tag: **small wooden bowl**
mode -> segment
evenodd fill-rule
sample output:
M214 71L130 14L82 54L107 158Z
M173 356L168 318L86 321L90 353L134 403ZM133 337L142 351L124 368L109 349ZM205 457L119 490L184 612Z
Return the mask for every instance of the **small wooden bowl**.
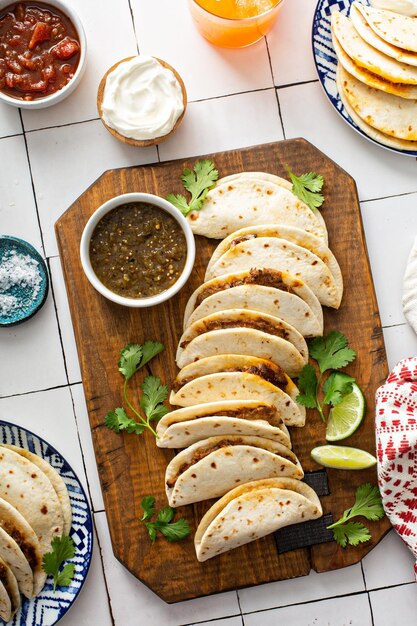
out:
M114 71L119 64L133 59L135 57L129 57L124 59L123 59L112 66L103 77L98 87L97 102L98 113L103 124L111 134L124 143L138 147L146 147L159 144L170 138L182 122L187 106L187 95L184 83L181 77L174 68L164 61L156 57L152 57L164 67L172 71L181 87L184 109L170 132L164 135L152 139L142 140L138 140L126 137L106 124L103 119L102 114L102 103L107 76L113 71Z

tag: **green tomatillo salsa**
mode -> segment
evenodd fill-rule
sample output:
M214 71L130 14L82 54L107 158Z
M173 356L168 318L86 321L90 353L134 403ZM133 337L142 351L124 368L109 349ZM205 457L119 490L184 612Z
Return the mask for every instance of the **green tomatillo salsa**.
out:
M166 290L176 282L182 273L185 264L187 253L186 239L181 227L174 217L152 204L140 202L132 202L121 205L110 211L99 221L91 236L89 252L92 268L101 282L114 293L129 298L138 298L154 296Z

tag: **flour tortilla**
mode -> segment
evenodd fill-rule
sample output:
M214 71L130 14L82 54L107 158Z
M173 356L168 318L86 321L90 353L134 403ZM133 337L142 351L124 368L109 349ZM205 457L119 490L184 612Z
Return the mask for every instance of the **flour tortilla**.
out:
M168 464L165 477L167 498L170 506L176 507L222 496L240 483L246 483L257 479L284 476L301 479L304 475L297 457L289 450L280 444L261 437L239 436L232 435L213 437L197 442L179 453ZM212 449L210 453L201 458L205 452ZM184 465L190 465L183 471Z
M332 12L331 23L332 32L346 53L355 63L386 80L396 83L417 84L417 68L398 61L385 55L374 48L361 38L349 18L338 12Z
M379 91L367 86L341 70L343 90L345 97L358 116L368 124L382 133L402 140L411 141L417 141L417 100L406 100L397 96Z
M19 608L21 603L18 585L15 577L12 571L6 562L0 558L0 582L10 600L10 613L6 610L6 617L2 616L2 611L0 611L0 617L6 621L9 621ZM0 601L0 607L3 603L3 597Z
M417 86L413 85L406 85L398 83L393 83L382 78L362 67L358 65L348 56L340 45L335 36L333 36L333 45L339 62L347 72L363 83L369 86L398 96L407 99L413 99L417 98Z
M374 128L362 120L356 113L349 103L344 92L344 83L349 79L351 79L339 64L337 69L336 80L340 97L343 104L346 110L353 121L363 132L376 141L382 144L397 150L404 150L417 151L417 142L408 141L395 138L384 134Z
M202 376L189 382L177 393L170 396L170 403L175 406L190 406L201 403L209 403L222 400L252 400L263 401L276 407L284 423L293 426L305 426L305 410L303 406L297 404L295 400L299 392L294 383L288 378L286 386L282 389L266 381L257 375L244 372L221 372Z
M261 268L268 268L286 272L306 283L316 296L321 304L335 308L339 308L343 292L343 285L340 281L340 277L333 276L328 267L318 256L305 248L283 239L275 237L259 237L243 241L235 245L221 256L205 275L205 281L229 273Z
M413 52L417 52L417 17L410 17L396 13L364 5L361 9L362 14L365 16L369 25L379 37L394 46Z
M201 419L216 417L257 423L270 426L277 430L281 430L285 437L285 441L279 441L287 447L291 449L291 443L287 427L285 426L278 410L276 407L264 401L250 400L230 400L226 401L217 401L205 403L201 403L188 407L181 408L170 412L158 421L157 426L157 432L160 439L157 440L157 445L161 447L170 447L172 446L161 445L161 441L168 429L172 426L194 420L200 423Z
M306 484L297 480L289 478L272 478L256 481L239 486L228 493L219 500L209 509L200 522L195 535L195 547L198 560L203 561L240 546L271 533L285 526L320 517L322 513L321 504L315 492Z
M388 43L378 35L372 29L368 23L366 17L366 7L358 2L354 2L351 6L350 13L350 17L353 25L359 34L369 45L390 57L395 58L397 61L408 64L413 66L417 66L417 52L409 52Z
M61 505L64 520L63 533L68 535L71 529L72 519L72 509L67 488L64 481L55 469L51 465L38 455L20 447L9 444L0 444L0 447L6 447L21 455L36 465L47 477L50 481L55 491Z
M42 554L50 550L52 539L57 536L61 536L63 531L63 515L61 506L52 484L43 472L30 461L13 451L5 447L0 447L0 497L4 499L17 509L24 517L33 529L38 537Z
M31 598L33 594L33 573L28 561L19 546L13 538L0 526L0 558L10 567L17 581L18 586L23 595L27 598Z
M288 273L279 271L261 268L261 269L226 274L206 282L194 291L186 306L184 317L184 330L195 321L215 312L232 308L250 309L278 317L295 327L304 336L314 336L323 334L323 314L321 306L317 298L311 290L304 282Z
M4 584L0 581L0 618L5 622L9 622L12 616L12 606L11 599L8 593Z
M257 329L282 339L293 345L305 364L308 360L308 348L304 338L294 327L277 317L255 311L248 309L227 309L209 315L195 322L186 329L180 339L176 357L178 365L181 360L181 355L187 344L199 335L213 330L242 327L253 329ZM295 375L288 371L290 376Z
M327 241L327 235L322 222L316 216L314 212L289 190L272 182L245 177L241 177L234 181L213 187L208 193L201 210L192 212L186 217L194 233L217 239L225 237L238 229L246 226L273 222L292 225L312 233Z
M277 224L265 224L263 225L251 226L239 230L233 233L219 244L213 253L207 267L207 273L211 269L224 253L233 248L236 242L241 242L244 238L251 239L255 239L259 237L274 237L286 240L304 248L305 248L317 256L327 265L337 284L343 288L343 281L340 268L336 259L331 251L321 239L296 227Z
M33 529L22 515L10 504L5 500L0 497L0 526L8 535L14 539L23 553L29 564L33 573L33 591L32 596L37 595L44 586L46 579L46 574L42 568L42 558L43 554L38 537ZM6 539L3 535L3 539Z

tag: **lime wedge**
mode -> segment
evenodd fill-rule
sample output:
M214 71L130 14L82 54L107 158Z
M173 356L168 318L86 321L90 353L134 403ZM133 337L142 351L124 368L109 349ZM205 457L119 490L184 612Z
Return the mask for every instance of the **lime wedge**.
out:
M351 393L345 396L341 402L330 410L326 430L326 439L329 441L339 441L351 436L358 428L364 419L366 405L364 396L359 386L353 382Z
M317 463L326 467L349 470L356 470L365 469L375 465L377 461L375 457L368 452L357 448L343 446L327 445L315 447L311 452L311 456Z

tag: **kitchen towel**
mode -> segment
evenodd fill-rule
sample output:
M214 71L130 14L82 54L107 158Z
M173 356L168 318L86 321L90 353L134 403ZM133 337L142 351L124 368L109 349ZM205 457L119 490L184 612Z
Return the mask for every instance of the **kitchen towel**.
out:
M378 388L376 395L376 437L379 486L385 511L392 525L417 559L417 356L399 362L389 376L385 384ZM417 578L417 562L413 567Z

